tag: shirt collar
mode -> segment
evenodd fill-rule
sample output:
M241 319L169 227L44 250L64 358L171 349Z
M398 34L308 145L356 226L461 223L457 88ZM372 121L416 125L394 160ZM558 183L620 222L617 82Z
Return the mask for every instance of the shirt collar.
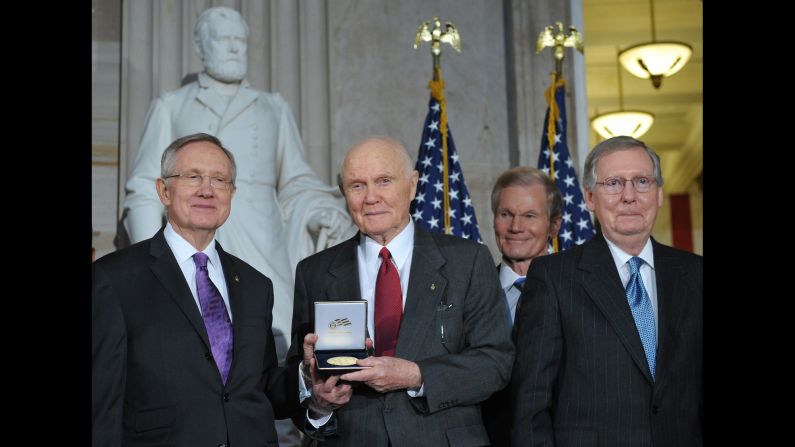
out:
M503 262L501 262L499 268L499 275L500 283L503 289L506 290L512 286L516 279L523 276L519 275Z
M176 259L181 264L189 260L193 262L192 256L198 251L194 247L174 230L170 222L165 226L164 235L165 239ZM220 266L220 259L216 247L215 238L203 251L208 257L209 263L215 267Z
M389 242L386 246L399 270L404 265L412 250L414 241L414 225L411 217L408 223L404 229ZM372 266L379 265L374 261L378 258L382 245L360 231L360 242L364 247L365 265Z
M628 254L607 238L605 238L617 268L618 269L622 269L633 255ZM639 257L654 270L654 264L653 249L650 237L637 257Z
M204 71L198 73L197 78L197 83L203 88L209 88L213 82L219 82L221 81L216 81L209 75ZM240 83L240 88L250 88L250 82L245 77Z

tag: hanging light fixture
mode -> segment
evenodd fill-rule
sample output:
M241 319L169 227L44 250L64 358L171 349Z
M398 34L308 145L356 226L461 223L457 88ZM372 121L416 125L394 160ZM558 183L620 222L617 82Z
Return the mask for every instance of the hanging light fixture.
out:
M624 50L619 53L619 59L622 65L633 75L644 79L651 78L654 87L659 89L663 77L668 77L679 71L689 60L693 51L692 47L685 43L670 41L657 41L654 14L654 1L650 0L650 7L652 42L635 45Z
M619 99L619 111L602 114L595 116L591 123L595 131L605 139L623 135L631 136L635 138L638 138L647 132L653 123L654 119L654 115L648 112L637 110L624 110L622 76L620 65L616 61Z

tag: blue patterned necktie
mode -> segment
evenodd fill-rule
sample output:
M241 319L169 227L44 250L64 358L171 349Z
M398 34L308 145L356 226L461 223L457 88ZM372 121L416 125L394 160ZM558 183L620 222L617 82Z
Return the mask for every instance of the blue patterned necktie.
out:
M631 276L626 287L626 294L635 323L643 345L652 378L655 379L656 369L656 327L652 305L651 301L644 286L640 273L640 268L644 261L640 258L636 256L628 260Z
M233 341L232 326L222 296L209 277L207 266L208 256L201 252L197 252L193 256L196 267L196 277L197 293L204 322L211 346L212 355L225 384L231 366Z

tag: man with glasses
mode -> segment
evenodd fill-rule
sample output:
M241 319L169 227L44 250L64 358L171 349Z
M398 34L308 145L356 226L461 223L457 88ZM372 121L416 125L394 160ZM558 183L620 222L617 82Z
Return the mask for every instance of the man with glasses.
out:
M513 413L512 441L514 445L702 446L703 257L664 246L651 238L652 227L663 201L663 179L658 155L642 142L625 135L600 142L587 156L584 169L585 201L600 223L602 233L581 245L555 255L536 258L529 268L520 300L522 304L516 319L517 329L516 356L511 385Z
M103 257L92 264L92 446L136 446L167 445L189 447L202 445L225 446L278 446L274 420L289 417L299 410L297 368L289 370L278 366L271 325L274 300L272 281L238 258L227 253L215 239L216 232L230 215L232 198L236 191L236 168L233 155L213 136L200 133L176 139L162 154L160 176L154 184L159 198L166 209L168 223L151 238Z
M344 202L337 188L323 183L305 160L301 139L289 105L279 94L254 89L246 78L248 27L238 11L223 6L206 9L198 18L194 31L195 48L204 67L197 79L174 91L166 92L152 102L132 172L127 183L124 204L124 224L132 244L151 237L163 226L163 208L152 186L158 175L158 164L163 148L178 137L197 132L206 132L219 138L234 154L238 162L236 204L224 226L215 235L228 252L244 260L273 281L275 299L273 328L278 358L283 362L287 352L291 330L293 275L297 262L307 256L352 236L355 230L346 211ZM298 445L298 433L288 422L280 427L285 445Z

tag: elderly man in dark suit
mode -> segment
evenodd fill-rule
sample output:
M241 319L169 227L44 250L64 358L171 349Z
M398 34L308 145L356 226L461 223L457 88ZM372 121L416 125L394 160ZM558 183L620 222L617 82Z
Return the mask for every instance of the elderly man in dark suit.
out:
M142 446L163 445L193 447L202 445L223 446L279 446L273 420L292 416L300 407L297 390L299 372L278 367L272 329L273 288L270 279L236 257L225 252L215 239L215 232L228 218L235 186L235 165L233 156L217 138L206 134L192 134L174 141L161 157L161 177L156 180L157 195L166 207L168 222L154 237L108 255L93 263L92 318L92 446Z
M660 244L650 237L658 210L663 205L663 180L658 155L641 141L623 135L600 142L587 157L584 170L586 204L597 216L602 233L584 244L560 253L535 259L527 272L518 319L517 355L511 385L514 408L512 443L517 446L702 446L703 258Z
M534 259L547 254L551 238L558 234L562 220L562 198L559 189L548 175L537 168L518 166L501 173L492 190L491 201L496 243L501 255L501 262L497 265L500 282L503 289L509 317L512 324L515 318L518 301L527 270ZM509 446L511 417L510 398L510 388L506 387L496 393L483 404L484 420L492 445L499 446Z
M299 352L302 342L311 344L318 339L314 331L313 301L368 300L368 332L373 335L375 354L357 363L370 368L324 379L318 375L313 360L306 366L312 383L306 383L307 420L298 420L308 434L330 446L472 446L489 445L479 403L507 384L514 355L501 290L490 252L485 246L460 238L427 232L410 221L409 205L415 194L418 175L405 148L392 138L372 137L351 148L343 163L340 184L349 210L360 231L354 238L301 261L297 267L293 324L293 344L288 362L297 363L307 355Z

